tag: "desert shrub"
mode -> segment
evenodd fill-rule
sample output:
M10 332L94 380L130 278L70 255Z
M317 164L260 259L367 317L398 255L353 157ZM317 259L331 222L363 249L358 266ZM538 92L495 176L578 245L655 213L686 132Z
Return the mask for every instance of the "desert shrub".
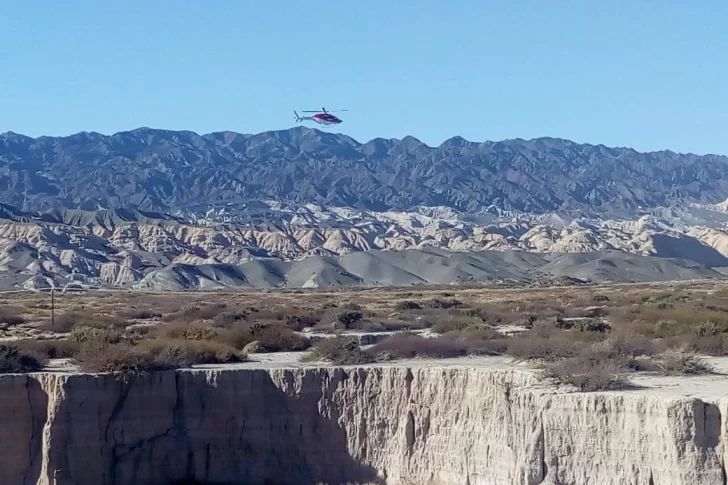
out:
M724 313L728 313L728 307L722 305L718 305L706 303L704 303L706 302L702 303L702 307L707 310L712 311Z
M356 338L337 336L332 338L325 338L315 343L312 348L311 353L308 359L313 360L327 360L336 365L351 365L371 363L375 360L372 355L368 352L363 351L360 347Z
M433 299L424 302L424 307L431 308L439 308L444 309L455 308L463 306L462 302L454 298L446 299L433 298Z
M644 356L652 356L656 351L656 347L653 341L643 335L638 334L630 331L620 331L620 332L612 334L606 344L616 353L627 358L634 358Z
M590 319L592 320L580 321L575 322L574 329L584 332L596 332L603 333L611 331L611 326L606 322L596 319Z
M335 302L331 301L327 301L320 305L320 306L317 311L319 313L325 313L333 309L337 309L339 307Z
M521 326L530 330L538 320L536 316L532 315L517 315L515 318L511 319L510 324L517 326ZM501 323L503 321L498 319L497 323Z
M351 330L357 330L367 332L379 332L386 331L386 327L382 322L378 320L363 319L357 321L351 326L346 329ZM334 325L335 329L343 329L341 325L337 323Z
M186 367L199 364L230 363L246 361L246 356L244 352L229 345L220 342L178 339L154 339L141 342L135 347L138 351L152 356L153 360L158 368L173 368Z
M698 356L692 353L676 351L668 351L658 355L658 368L664 375L685 374L706 374L715 372L713 367Z
M431 330L436 333L441 334L460 331L467 329L470 327L477 327L483 323L480 319L473 317L450 317L446 319L439 320L432 326Z
M154 359L153 355L127 344L110 344L99 341L89 341L82 345L76 358L81 369L86 372L103 373L112 373L125 382L136 376L144 374L151 371L164 369Z
M104 314L102 315L90 313L83 313L79 314L75 325L80 325L99 328L125 328L130 323L125 319L118 316Z
M352 328L355 324L363 319L363 315L360 311L346 310L339 313L336 318L337 322L339 328L348 329Z
M217 329L209 325L198 322L183 323L172 323L158 326L155 333L158 337L162 337L172 339L199 340L211 340L217 333Z
M483 355L501 355L507 352L509 340L494 328L485 326L470 327L462 331L444 334L444 338L452 339L461 342L466 346L468 354Z
M440 358L457 357L467 354L467 346L464 342L453 339L445 338L425 338L418 335L410 334L400 334L384 340L371 347L368 351L379 358L388 359L401 359L418 357L433 358Z
M650 305L669 304L679 303L688 301L690 297L686 294L670 292L661 292L656 294L648 295L644 295L642 298L642 302Z
M237 349L243 349L252 342L257 341L257 352L301 351L310 347L311 343L310 339L297 333L281 322L273 322L269 323L262 323L244 324L228 328L215 328L205 340L209 340L225 344ZM167 334L171 338L185 338L177 333Z
M601 294L596 294L592 296L592 301L595 302L606 302L610 301L609 297L607 295Z
M700 336L696 335L690 336L679 336L663 339L666 344L665 347L671 349L685 350L691 352L714 356L724 356L728 355L728 334L720 334L712 336Z
M81 315L76 312L72 312L68 313L64 313L56 315L53 321L49 318L37 327L39 330L60 333L65 333L70 332L74 325L81 320Z
M359 304L354 302L346 302L341 305L340 308L344 310L348 310L358 312L363 312L364 308Z
M249 315L249 312L245 310L237 310L233 311L229 311L223 312L215 316L212 320L212 325L218 327L227 327L233 325L238 324L247 320Z
M21 350L17 345L4 343L0 345L0 373L24 373L37 371L41 369L43 365L43 360L33 353Z
M160 312L149 309L139 309L133 308L119 312L118 316L125 319L143 320L147 320L160 318L164 315Z
M491 340L502 339L503 335L495 328L483 325L476 326L469 326L464 329L457 332L449 333L444 335L451 337L455 336L467 340Z
M382 331L403 331L422 330L430 327L431 323L426 320L398 321L400 320L382 320L378 322L381 327Z
M218 303L202 306L192 306L164 316L162 320L166 322L191 322L201 320L210 320L214 318L225 311L227 304L223 303Z
M0 323L9 326L14 326L22 324L26 322L26 319L19 315L25 310L23 308L15 306L0 306Z
M542 373L543 378L550 379L560 384L571 385L583 392L624 389L632 386L624 376L624 368L617 360L604 360L603 355L598 353L585 353L580 355L556 362L551 363L546 366Z
M480 320L481 322L485 322L489 320L499 321L502 317L502 315L492 315L487 313L484 308L454 308L449 310L450 314L454 315L463 316L468 318L472 318Z
M405 300L398 302L395 306L395 310L400 311L420 310L423 307L419 303L411 300Z
M518 335L511 338L508 342L507 353L518 360L535 360L554 361L565 358L573 357L577 353L572 341L560 339L549 339L541 337L536 337L526 338Z
M116 374L120 379L127 381L133 377L151 372L200 364L239 362L245 360L245 354L238 350L220 343L208 341L198 341L179 339L153 339L144 341L135 346L123 343L111 344L100 341L90 341L82 344L76 358L81 368L87 372L110 373Z
M22 339L14 342L20 351L41 357L41 360L61 358L71 358L75 356L79 348L78 342L66 339L39 340L31 339Z
M71 331L75 325L90 327L103 328L111 327L122 328L128 326L128 321L118 316L104 315L95 314L90 312L81 312L76 311L65 313L55 316L53 323L50 318L38 327L41 330L59 333L66 333Z
M307 337L298 334L284 324L274 323L268 325L252 328L250 332L252 339L258 342L260 347L260 351L265 352L294 351L300 351L308 349L311 345L311 341Z
M225 328L217 328L213 337L212 335L211 341L222 343L240 350L244 349L248 344L254 340L253 336L246 326L235 326L237 327Z
M498 339L468 340L466 341L467 353L474 355L502 355L507 353L509 343L509 339L505 337L502 337Z
M250 312L247 317L247 320L252 321L283 321L285 317L285 311L278 309L257 309L257 310Z
M639 326L641 332L648 334L656 338L664 338L679 335L694 334L699 331L710 331L725 332L728 328L728 314L724 312L704 309L687 305L681 305L674 308L661 310L653 308L640 307L619 312L614 315L618 320L630 322ZM713 322L709 324L705 322Z
M81 325L75 325L70 332L69 339L74 342L81 343L91 340L100 340L110 344L115 344L121 342L123 335L122 331L113 327L103 328Z
M569 307L565 308L563 316L566 318L597 318L606 316L608 312L606 308L598 306L593 306L589 307Z
M710 321L705 321L699 324L695 330L695 333L700 337L711 336L715 336L726 331L725 325L720 325L714 321L708 320Z
M551 326L555 328L568 330L573 328L575 324L573 320L566 320L559 316L549 316L547 317L538 318L532 321L530 327L526 328L533 328L539 326Z
M531 331L520 333L508 339L508 354L519 360L534 360L555 361L576 356L587 346L596 342L603 338L601 333L581 332L559 329L547 324L536 324Z
M290 328L296 331L300 331L306 328L315 327L321 319L311 314L305 315L295 314L293 315L286 315L284 319L285 324Z

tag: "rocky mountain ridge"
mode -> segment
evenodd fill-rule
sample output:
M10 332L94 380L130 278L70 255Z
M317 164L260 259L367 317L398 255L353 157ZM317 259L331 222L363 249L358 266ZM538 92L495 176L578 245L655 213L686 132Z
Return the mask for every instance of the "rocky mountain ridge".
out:
M603 217L635 218L652 208L721 203L728 198L728 157L667 152L640 153L632 149L583 144L552 138L475 143L456 136L433 148L410 136L400 139L376 139L362 143L344 135L300 127L251 135L228 132L199 135L192 132L142 128L109 136L86 132L66 137L28 137L13 133L0 134L0 202L34 211L62 207L88 210L136 207L148 211L202 213L228 206L238 209L270 200L300 205L313 204L380 211L411 211L420 206L441 206L469 213L546 213L587 214Z

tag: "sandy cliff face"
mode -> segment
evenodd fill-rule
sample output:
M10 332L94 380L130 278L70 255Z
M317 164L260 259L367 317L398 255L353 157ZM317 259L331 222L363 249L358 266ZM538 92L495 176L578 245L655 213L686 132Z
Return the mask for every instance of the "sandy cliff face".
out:
M539 390L530 375L519 371L448 368L377 367L353 369L263 369L184 371L150 375L127 385L108 376L72 375L4 376L0 380L0 475L6 485L34 485L165 484L186 477L217 484L256 483L302 484L355 482L471 484L593 484L678 485L725 484L724 453L728 401L708 402L692 398L671 398L634 393L578 394Z

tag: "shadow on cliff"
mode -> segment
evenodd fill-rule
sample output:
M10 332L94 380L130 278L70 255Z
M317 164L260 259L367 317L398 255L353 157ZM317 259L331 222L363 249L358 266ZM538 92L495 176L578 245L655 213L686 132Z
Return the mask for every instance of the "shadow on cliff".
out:
M366 449L358 436L348 436L341 419L343 410L335 393L347 375L341 370L322 369L269 371L260 369L222 370L214 373L181 371L140 377L127 384L119 384L121 398L105 427L104 435L114 438L104 443L102 454L107 458L103 473L110 485L127 485L132 482L153 485L303 485L358 483L381 483L375 469L362 463L349 452L350 446L366 457ZM173 415L168 427L160 433L160 413L166 421ZM355 434L360 427L357 421L347 427ZM83 454L68 453L76 460L84 460ZM83 464L79 461L70 467L80 471Z

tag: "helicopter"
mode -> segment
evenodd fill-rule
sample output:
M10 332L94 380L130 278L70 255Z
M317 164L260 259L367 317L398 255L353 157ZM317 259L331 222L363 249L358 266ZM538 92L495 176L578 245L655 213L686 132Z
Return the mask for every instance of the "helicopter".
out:
M332 113L324 108L320 111L301 111L304 113L317 113L312 116L307 116L301 117L294 109L294 113L296 122L301 122L305 120L310 120L323 125L333 125L342 123L343 121L336 116L329 113ZM336 110L333 112L344 111L349 111L347 110Z

